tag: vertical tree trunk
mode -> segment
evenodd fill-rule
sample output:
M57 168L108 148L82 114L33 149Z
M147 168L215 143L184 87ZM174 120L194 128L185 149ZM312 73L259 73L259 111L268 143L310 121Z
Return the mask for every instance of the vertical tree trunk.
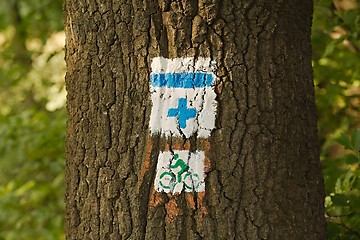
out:
M66 181L66 234L69 239L325 239L325 222L323 214L323 202L324 194L317 139L317 122L312 77L310 36L312 9L312 0L273 0L218 1L214 0L145 1L65 0L66 47L68 106ZM156 68L161 69L175 59L182 61L186 58L194 62L191 68L203 60L211 73L201 72L202 76L215 76L214 82L199 86L200 100L196 96L189 102L184 98L173 102L179 105L161 118L154 109L157 105L154 99L157 88L170 83L156 80ZM178 119L177 129L167 131L163 130L171 126L162 121L169 118ZM190 160L177 172L175 164L179 165L186 152ZM215 110L201 119L205 106ZM184 131L193 122L201 130ZM174 184L170 186L161 181L166 174ZM180 119L180 104L187 112L186 118ZM197 166L190 165L193 158L201 160ZM203 121L211 124L210 128L201 129ZM161 165L168 155L171 163ZM158 100L165 101L166 92ZM168 99L175 99L170 92ZM166 76L160 71L159 78ZM191 95L188 88L186 98ZM192 182L186 185L191 176ZM200 110L195 106L202 104ZM194 179L201 181L196 185Z

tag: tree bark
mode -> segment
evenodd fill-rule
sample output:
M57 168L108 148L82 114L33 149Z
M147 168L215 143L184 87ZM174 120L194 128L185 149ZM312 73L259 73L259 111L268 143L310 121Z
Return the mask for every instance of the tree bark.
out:
M324 193L317 138L317 120L312 77L310 36L312 19L312 0L273 0L219 1L213 0L145 1L65 0L66 53L67 71L66 75L68 119L66 153L66 239L300 239L326 239L323 201ZM216 94L216 114L215 127L209 137L187 136L167 136L151 133L149 126L152 104L149 82L152 70L151 63L156 56L171 59L186 57L195 58L209 58L216 62L216 83L212 87ZM157 191L154 185L160 152L186 150L192 153L204 151L205 191L173 193Z

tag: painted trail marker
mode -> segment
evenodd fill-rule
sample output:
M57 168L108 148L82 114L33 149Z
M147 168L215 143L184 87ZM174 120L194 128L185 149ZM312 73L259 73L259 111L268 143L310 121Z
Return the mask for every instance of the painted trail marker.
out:
M152 104L152 109L150 119L150 130L153 135L159 133L166 136L184 136L188 139L192 134L197 133L198 137L208 138L211 132L215 127L216 103L215 99L216 95L214 88L216 77L214 73L216 63L209 58L179 58L169 59L161 57L152 58L151 67L152 71L150 77L150 88Z
M189 192L205 192L205 184L204 179L205 175L204 170L204 163L205 155L203 151L190 152L187 150L171 151L160 152L157 167L157 171L154 184L156 191L160 192L173 193L181 193L182 191Z

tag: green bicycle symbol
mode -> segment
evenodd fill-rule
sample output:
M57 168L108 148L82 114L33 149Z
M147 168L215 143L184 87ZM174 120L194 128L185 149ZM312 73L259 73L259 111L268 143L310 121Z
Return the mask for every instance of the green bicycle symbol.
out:
M174 165L170 165L170 169L175 169L179 167L180 167L180 171L179 171L176 176L175 173L166 171L161 174L160 177L160 181L159 183L162 188L167 189L174 189L175 185L179 183L184 182L184 185L186 189L192 190L193 188L198 189L201 183L200 180L199 175L195 173L193 173L189 166L181 159L180 159L178 154L174 154L174 160L176 160L176 163Z

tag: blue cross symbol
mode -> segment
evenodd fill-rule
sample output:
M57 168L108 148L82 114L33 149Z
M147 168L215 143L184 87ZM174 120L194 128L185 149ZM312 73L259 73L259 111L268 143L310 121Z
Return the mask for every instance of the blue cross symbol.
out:
M185 98L179 98L178 101L178 108L172 108L168 110L168 117L178 117L179 124L181 129L187 128L186 127L186 122L188 119L195 118L196 116L196 109L194 108L187 108L187 99Z

